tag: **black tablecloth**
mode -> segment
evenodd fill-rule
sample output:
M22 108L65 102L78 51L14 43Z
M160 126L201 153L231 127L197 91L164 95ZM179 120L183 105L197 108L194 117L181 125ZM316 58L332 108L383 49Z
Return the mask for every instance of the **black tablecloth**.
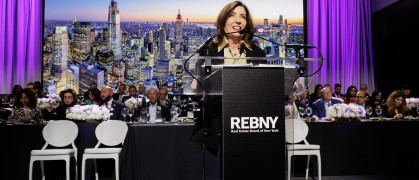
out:
M416 173L419 168L419 155L416 144L419 133L419 121L401 121L394 120L381 122L336 122L322 123L316 122L308 123L309 131L307 138L309 143L321 145L322 171L322 176L363 175L380 175L392 177L396 179L417 179ZM185 126L181 125L146 125L144 126L130 126L120 157L120 174L122 180L128 179L155 180L162 179L197 180L201 179L202 167L202 152L199 146L189 141L189 137L193 127L189 125ZM0 179L28 179L30 151L34 149L41 149L45 142L42 136L42 125L0 125L1 146L0 151ZM97 124L78 124L79 134L75 142L78 149L78 162L80 171L82 155L84 148L93 148L97 142L94 132ZM61 179L65 177L65 162L54 162L46 163L46 179ZM98 162L101 179L112 179L113 171L113 160ZM305 157L303 162L294 161L296 175L304 175ZM39 161L34 166L34 179L40 179L40 172ZM92 176L92 161L88 161L87 179ZM314 159L312 167L317 167ZM317 173L315 168L311 172Z
M397 179L417 179L417 171L419 168L419 155L417 147L417 143L419 136L419 121L397 120L391 120L380 122L375 121L371 122L336 122L322 123L316 122L308 123L309 129L309 133L306 140L310 143L320 145L321 158L322 162L322 175L327 176L358 175L379 175L393 177ZM302 162L304 167L301 169L304 171L306 163ZM316 167L316 161L313 161L314 167ZM318 171L315 168L314 172Z
M121 164L120 169L121 179L138 180L197 180L201 179L202 173L202 152L199 145L195 144L189 140L193 126L191 125L175 125L167 124L161 125L155 124L157 125L146 124L148 125L136 125L130 126L121 154Z

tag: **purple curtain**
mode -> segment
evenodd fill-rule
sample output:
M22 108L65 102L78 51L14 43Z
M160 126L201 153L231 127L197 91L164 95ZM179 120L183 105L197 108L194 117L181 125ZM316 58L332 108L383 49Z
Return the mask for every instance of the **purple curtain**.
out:
M336 82L342 84L342 92L346 93L347 88L352 85L356 86L359 90L360 85L367 84L368 91L372 92L375 88L374 78L372 48L371 21L371 0L307 0L307 35L308 43L316 46L320 48L324 57L326 60L318 74L314 76L310 91L312 91L316 84L321 84L324 86L327 82L333 86ZM309 66L308 70L310 74L315 72L320 67L320 62L309 62ZM314 50L308 50L308 57L320 57L319 53Z
M28 82L41 81L42 65L41 39L43 2L42 0L2 0L0 6L0 86L0 94L11 93L13 86L17 84L22 85L24 88Z

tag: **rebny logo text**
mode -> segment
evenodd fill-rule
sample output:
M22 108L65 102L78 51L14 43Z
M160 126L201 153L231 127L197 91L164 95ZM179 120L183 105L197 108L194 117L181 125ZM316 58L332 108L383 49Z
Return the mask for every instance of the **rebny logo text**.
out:
M275 133L280 131L276 128L276 122L278 121L278 117L274 117L231 117L231 133Z

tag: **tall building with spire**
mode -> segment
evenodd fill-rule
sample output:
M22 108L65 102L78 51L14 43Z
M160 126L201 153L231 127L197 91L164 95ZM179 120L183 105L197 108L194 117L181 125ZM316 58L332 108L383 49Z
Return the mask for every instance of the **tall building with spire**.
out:
M120 24L120 20L119 11L117 7L117 2L114 1L116 0L112 0L112 1L109 7L108 18L108 39L107 48L113 51L113 52L115 59L122 59L121 44L121 37Z
M180 13L180 10L178 10L178 14L176 20L176 28L175 41L179 43L182 43L183 41L183 37L182 26L183 22L182 17Z

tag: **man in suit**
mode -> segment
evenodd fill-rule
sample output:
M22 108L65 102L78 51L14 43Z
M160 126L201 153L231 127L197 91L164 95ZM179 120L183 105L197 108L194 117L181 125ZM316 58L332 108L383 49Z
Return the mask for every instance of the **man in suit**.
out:
M317 119L321 119L325 117L326 117L326 110L327 108L332 106L332 105L341 103L341 101L337 100L332 98L332 96L331 92L329 88L323 88L321 91L321 98L312 104L313 118Z
M333 92L332 97L338 98L342 99L345 95L343 94L341 94L341 88L342 88L341 84L335 84L334 89L334 94Z
M122 102L122 99L126 94L125 95L126 85L122 83L123 84L120 84L118 89L118 93L113 94L113 99L117 101Z
M164 121L170 121L170 113L169 109L166 105L162 104L160 104L160 101L157 101L159 93L159 90L155 87L150 87L147 93L147 96L149 100L149 102L142 104L143 108L140 109L143 109L148 108L148 110L150 117L149 121L152 122L154 122L156 118L162 118L166 120Z
M122 103L126 103L124 102L131 98L136 98L137 89L136 88L134 85L131 85L129 88L129 95L124 96L122 99Z
M101 107L105 107L109 109L112 114L110 118L112 120L123 120L122 111L122 110L125 106L121 103L117 101L113 100L112 95L113 97L113 92L112 88L106 86L101 89L101 93L100 96L102 101L100 104Z
M368 107L372 108L372 107L366 104L367 98L365 91L359 91L358 93L357 91L356 98L357 104L361 106L366 110ZM368 115L367 113L365 117L362 118L366 119ZM373 110L372 112L374 112Z
M138 98L140 98L147 97L145 93L146 87L143 83L140 83L138 89Z
M166 86L162 86L164 87L160 88L159 93L159 98L160 104L164 104L164 105L168 106L169 109L171 109L172 104L172 100L168 99L166 99L168 94L168 88Z

